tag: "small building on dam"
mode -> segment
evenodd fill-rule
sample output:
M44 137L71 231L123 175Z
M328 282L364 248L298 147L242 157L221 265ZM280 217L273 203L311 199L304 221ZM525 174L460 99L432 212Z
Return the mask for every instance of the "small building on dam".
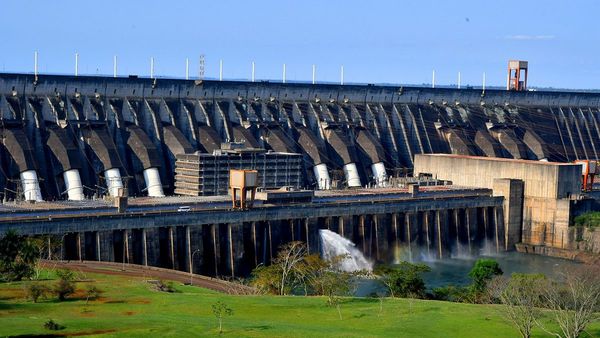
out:
M565 248L575 241L569 224L575 214L596 208L594 192L582 191L582 167L573 160L597 161L600 148L600 93L542 92L390 86L218 81L13 74L0 74L0 190L4 202L0 207L0 233L13 229L28 235L55 235L63 240L59 255L67 259L114 261L166 267L212 275L244 276L256 265L270 262L283 242L294 240L306 241L311 251L320 251L319 229L328 228L353 241L372 260L439 258L462 254L477 254L482 250L512 250L517 242ZM285 199L265 197L248 210L231 210L231 200L226 195L229 169L258 169L259 186L265 189L285 188Z

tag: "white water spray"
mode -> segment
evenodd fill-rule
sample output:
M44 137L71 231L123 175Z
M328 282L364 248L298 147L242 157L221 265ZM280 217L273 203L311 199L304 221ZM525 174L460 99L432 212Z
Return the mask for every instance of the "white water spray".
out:
M343 255L348 257L340 262L340 269L347 272L359 271L363 270L372 271L372 263L368 261L360 250L349 240L341 236L336 233L326 229L319 230L321 241L322 255L324 260L329 260L337 256Z

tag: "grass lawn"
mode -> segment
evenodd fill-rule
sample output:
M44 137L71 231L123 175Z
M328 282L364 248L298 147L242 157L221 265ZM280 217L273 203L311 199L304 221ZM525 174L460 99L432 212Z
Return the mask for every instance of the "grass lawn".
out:
M173 337L218 336L217 323L210 306L220 300L234 310L233 316L224 318L224 336L237 337L331 337L335 336L352 337L517 337L518 333L501 318L498 306L462 304L434 301L411 301L404 299L384 299L381 312L379 299L361 298L347 298L341 305L342 321L335 307L325 307L326 299L321 297L231 296L195 287L177 285L177 293L156 292L146 280L119 276L87 274L81 277L93 280L78 284L78 291L70 300L61 303L51 299L34 303L25 299L24 286L31 282L0 284L0 336L56 334L63 335L94 335L140 337L169 336ZM101 298L86 305L83 290L87 284L93 284L104 291ZM49 318L67 327L60 331L44 330L43 325ZM600 337L600 324L596 323L587 330L593 336ZM536 330L533 337L547 337L542 331ZM48 280L49 286L55 282ZM49 273L47 278L53 278Z

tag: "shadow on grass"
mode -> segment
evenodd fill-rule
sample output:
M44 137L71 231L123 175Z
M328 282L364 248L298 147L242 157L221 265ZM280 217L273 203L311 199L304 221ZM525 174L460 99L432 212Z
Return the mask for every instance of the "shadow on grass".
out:
M255 326L246 326L245 329L250 330L260 330L262 331L272 329L272 326L268 325L257 325Z

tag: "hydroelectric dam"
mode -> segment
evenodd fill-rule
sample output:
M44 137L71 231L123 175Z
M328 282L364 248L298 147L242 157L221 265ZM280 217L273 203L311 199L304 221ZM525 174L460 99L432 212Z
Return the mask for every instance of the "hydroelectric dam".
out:
M582 186L582 165L595 166L600 150L600 94L592 93L432 88L393 86L182 80L155 78L0 74L0 170L0 190L4 202L0 208L0 234L12 229L26 235L54 235L62 240L59 255L66 259L113 261L166 267L216 276L244 276L260 263L268 264L281 244L291 240L304 240L313 252L319 251L319 229L330 229L353 241L370 260L392 260L400 248L408 260L425 255L438 258L456 254L476 254L483 248L494 251L513 250L517 242L565 249L578 240L569 225L574 215L597 207L594 187ZM227 193L229 169L249 169L258 171L258 186L267 190L285 188L271 198L260 200L247 210L233 210Z

